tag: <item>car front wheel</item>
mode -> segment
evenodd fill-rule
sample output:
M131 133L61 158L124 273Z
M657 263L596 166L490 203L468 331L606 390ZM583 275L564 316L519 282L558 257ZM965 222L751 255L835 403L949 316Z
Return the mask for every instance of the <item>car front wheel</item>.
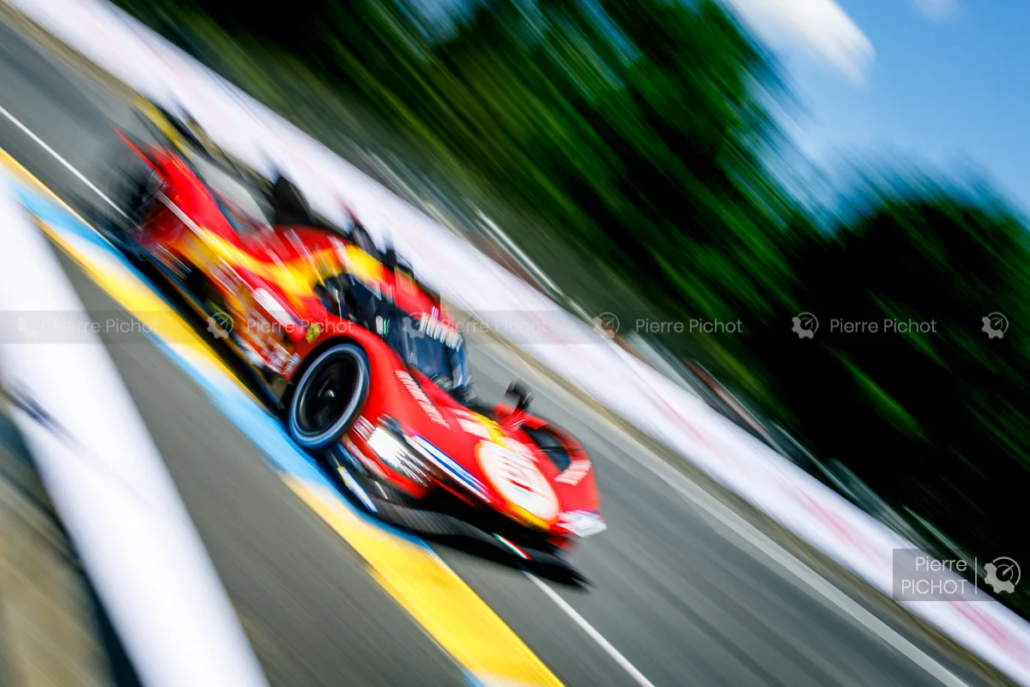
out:
M288 429L291 436L298 445L307 450L321 449L335 442L355 419L367 395L369 382L369 367L367 357L359 346L349 343L339 343L322 352L304 371L291 398L288 411Z

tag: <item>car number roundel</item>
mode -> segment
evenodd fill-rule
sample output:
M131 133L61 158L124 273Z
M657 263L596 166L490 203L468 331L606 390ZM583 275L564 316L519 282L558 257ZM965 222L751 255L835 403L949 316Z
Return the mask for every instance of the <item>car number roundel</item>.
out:
M476 449L477 457L485 475L504 499L514 506L547 523L551 523L558 517L560 508L557 497L544 475L540 472L532 458L510 447L492 442L481 442Z

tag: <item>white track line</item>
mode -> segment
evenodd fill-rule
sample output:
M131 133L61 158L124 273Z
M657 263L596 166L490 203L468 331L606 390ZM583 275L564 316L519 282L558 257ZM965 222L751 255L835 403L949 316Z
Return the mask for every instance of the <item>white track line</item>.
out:
M526 573L527 577L537 586L590 637L607 653L642 687L654 687L654 685L593 627L556 593L533 575ZM86 186L124 217L128 216L104 194L76 168L4 108L0 105L0 113L54 158ZM184 221L190 222L183 216Z
M699 507L723 523L749 544L800 580L868 631L882 640L942 683L951 687L968 687L967 683L917 646L866 609L725 505L656 456L647 463L630 452L630 456Z
M27 127L7 110L0 105L0 113L27 136L42 148L108 205L124 218L128 218L127 214L105 194L76 168Z
M525 572L526 576L565 613L621 667L642 687L655 687L652 683L565 600L547 585L531 573Z
M848 616L948 687L969 687L965 682L892 628L845 594L726 506L645 447L640 446L650 459L645 461L633 452L626 452L630 457L695 504L723 523L755 548L812 588ZM564 612L641 685L653 687L652 683L563 599L533 575L527 576ZM0 113L53 157L122 216L127 215L71 164L0 105ZM550 386L573 400L584 409L607 424L606 420L595 411L555 383L547 380ZM639 446L637 441L621 430L613 427L629 441Z
M949 687L969 687L966 682L824 578L731 509L620 428L612 425L601 415L562 387L538 372L533 372L538 378L623 437L626 442L641 451L623 451L634 461L721 523L754 548L809 587L857 624L906 657L933 677ZM566 613L571 615L576 612L552 590L533 578ZM611 646L599 635L594 636L592 629L587 632L607 650ZM499 356L493 355L493 360L500 362ZM508 371L516 372L509 363Z

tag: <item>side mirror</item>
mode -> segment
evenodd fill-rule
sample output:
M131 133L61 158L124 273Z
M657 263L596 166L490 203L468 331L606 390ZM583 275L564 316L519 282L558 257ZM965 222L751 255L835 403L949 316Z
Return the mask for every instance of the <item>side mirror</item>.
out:
M518 399L515 408L515 412L522 412L528 409L533 395L518 381L513 381L509 386L506 392L506 396L514 396Z

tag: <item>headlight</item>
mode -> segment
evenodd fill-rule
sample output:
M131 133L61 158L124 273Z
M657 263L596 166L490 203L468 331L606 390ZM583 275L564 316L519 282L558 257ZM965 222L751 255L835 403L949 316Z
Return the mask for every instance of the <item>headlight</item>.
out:
M419 455L409 444L405 435L396 421L391 418L384 416L368 438L366 443L373 452L385 463L390 467L421 485L427 485L429 481L424 465Z
M569 511L561 514L558 524L579 537L587 537L605 531L607 528L605 523L599 514L589 511Z

